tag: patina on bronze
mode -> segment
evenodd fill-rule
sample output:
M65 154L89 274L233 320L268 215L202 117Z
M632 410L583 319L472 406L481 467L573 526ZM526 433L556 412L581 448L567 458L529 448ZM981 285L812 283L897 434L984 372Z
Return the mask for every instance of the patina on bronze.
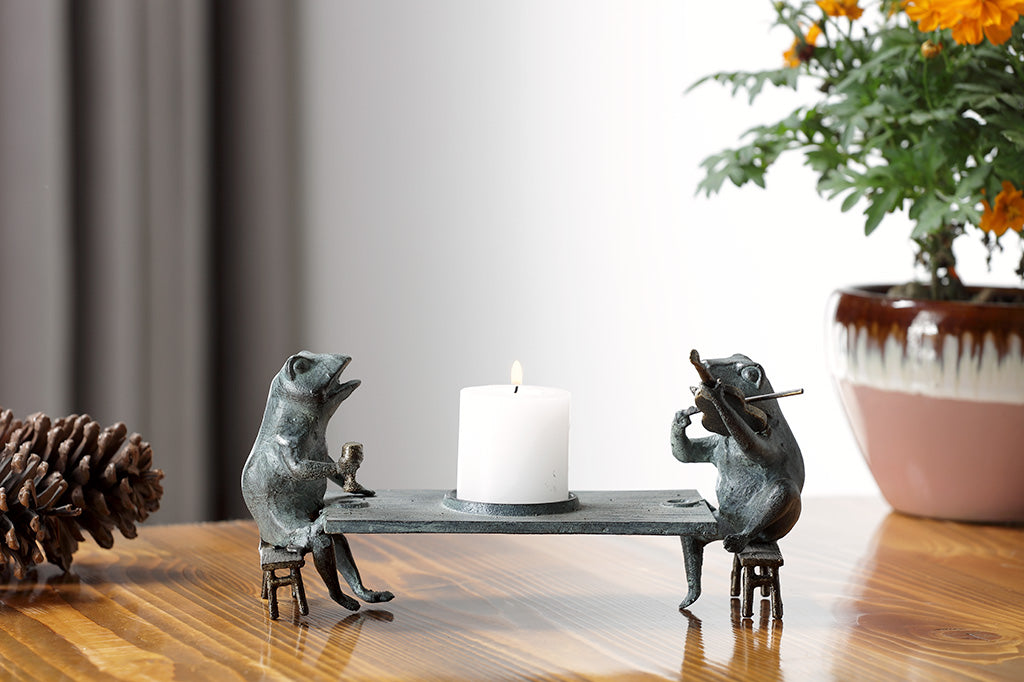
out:
M734 553L741 552L751 543L770 543L786 535L798 520L801 508L800 496L804 480L804 465L799 447L780 409L773 389L762 367L746 356L737 354L727 358L703 360L695 349L689 357L702 382L694 395L695 407L678 411L672 424L671 439L673 455L681 462L711 462L719 470L716 491L720 508L713 510L718 526L717 539L721 539L726 550ZM686 608L699 597L704 545L711 540L695 536L682 537L689 592L679 608ZM702 425L713 435L691 440L685 433L696 411L703 413ZM756 405L745 397L749 394L766 394Z

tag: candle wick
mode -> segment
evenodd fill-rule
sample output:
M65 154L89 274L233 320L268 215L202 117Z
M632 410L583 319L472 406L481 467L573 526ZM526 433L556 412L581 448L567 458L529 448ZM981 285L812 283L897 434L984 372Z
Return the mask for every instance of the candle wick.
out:
M514 389L514 394L518 392L519 385L516 385Z

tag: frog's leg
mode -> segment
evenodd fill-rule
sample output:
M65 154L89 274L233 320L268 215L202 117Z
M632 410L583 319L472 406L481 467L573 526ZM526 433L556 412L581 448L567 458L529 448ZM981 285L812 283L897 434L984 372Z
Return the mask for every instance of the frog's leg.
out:
M774 541L784 536L792 529L799 517L801 510L800 490L791 479L779 479L754 494L742 511L742 528L738 533L726 535L723 541L724 548L731 552L739 552L752 540Z
M341 534L335 534L331 536L333 543L335 557L338 568L356 595L365 601L371 603L386 602L394 598L393 592L385 591L376 591L367 589L363 584L346 538Z
M702 538L690 536L681 536L681 541L688 589L688 593L679 606L680 610L685 609L697 600L701 593L701 584L703 557L703 550L708 541Z
M322 527L312 534L311 551L316 569L324 582L332 599L349 610L358 610L360 606L356 600L343 593L340 585L335 554L331 537L324 533Z

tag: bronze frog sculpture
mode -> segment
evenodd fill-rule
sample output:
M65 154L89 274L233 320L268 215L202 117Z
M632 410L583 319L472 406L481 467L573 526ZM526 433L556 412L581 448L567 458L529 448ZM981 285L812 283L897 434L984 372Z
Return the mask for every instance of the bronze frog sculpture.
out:
M290 357L272 381L262 424L242 472L241 487L246 504L258 526L262 540L273 545L312 554L315 567L327 586L330 598L351 610L358 610L359 603L342 592L338 577L339 570L357 596L370 603L392 600L392 592L368 590L363 584L346 538L340 534L327 534L324 529L324 499L329 479L362 495L373 495L372 491L354 487L354 471L349 461L336 462L329 457L325 436L328 422L340 405L360 384L359 380L342 381L341 374L352 359L346 355L318 354L303 351Z
M785 536L796 523L801 511L800 497L804 481L804 464L799 446L775 399L762 400L752 405L746 398L772 393L773 389L762 367L746 356L737 354L727 358L702 360L694 349L689 357L702 380L694 395L695 407L677 412L672 427L671 437L672 453L680 462L711 462L718 470L716 489L718 508L711 510L718 523L718 537L710 539L688 537L682 540L689 592L679 607L684 609L699 597L704 545L720 538L726 551L739 552L752 542L771 542ZM703 412L702 424L712 435L690 440L686 431L695 412Z

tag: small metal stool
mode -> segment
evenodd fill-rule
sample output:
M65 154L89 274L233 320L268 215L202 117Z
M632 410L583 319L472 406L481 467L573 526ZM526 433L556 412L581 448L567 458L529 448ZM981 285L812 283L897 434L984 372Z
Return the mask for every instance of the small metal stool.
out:
M757 587L761 587L762 597L771 599L772 619L781 620L783 612L779 582L779 569L784 563L782 555L776 542L769 543L753 543L734 555L731 577L731 596L736 597L742 595L741 613L744 618L751 618L753 614L754 591Z
M261 566L263 573L261 598L266 599L270 619L277 619L279 615L277 592L277 588L288 585L292 586L292 596L297 604L300 614L307 615L309 611L300 570L304 565L302 553L289 548L285 548L271 545L261 540L259 549ZM288 570L288 575L279 577L274 573L278 570Z

